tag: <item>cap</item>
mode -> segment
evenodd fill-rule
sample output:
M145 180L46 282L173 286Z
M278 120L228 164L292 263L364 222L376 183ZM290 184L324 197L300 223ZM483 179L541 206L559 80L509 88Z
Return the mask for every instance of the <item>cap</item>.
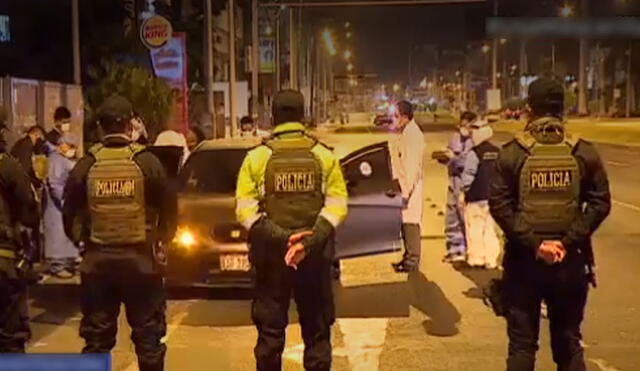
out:
M283 113L287 112L287 115L293 114L297 114L301 117L304 116L304 99L303 95L299 92L294 90L284 90L279 92L278 92L273 101L272 109L274 116L279 116Z
M133 110L132 104L125 98L119 95L112 95L106 99L100 106L97 111L98 117L102 117L109 116L113 118L118 119L124 118L132 116Z
M530 84L528 92L528 101L530 106L535 109L537 107L555 107L560 109L561 112L564 104L564 87L562 83L555 78L545 77L540 77Z
M64 133L61 137L59 142L60 144L65 143L72 146L77 146L78 144L78 139L74 134L70 133Z

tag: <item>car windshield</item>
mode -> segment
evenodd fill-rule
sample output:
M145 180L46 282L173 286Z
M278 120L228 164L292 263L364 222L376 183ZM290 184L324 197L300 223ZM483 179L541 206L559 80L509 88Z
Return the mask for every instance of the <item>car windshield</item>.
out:
M182 170L181 177L184 183L184 191L188 193L209 193L232 194L235 192L238 173L248 149L216 149L214 150L203 150L192 153Z

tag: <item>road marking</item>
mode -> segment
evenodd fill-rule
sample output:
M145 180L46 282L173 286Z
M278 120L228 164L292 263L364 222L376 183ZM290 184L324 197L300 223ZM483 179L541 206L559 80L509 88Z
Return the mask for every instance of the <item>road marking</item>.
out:
M389 320L386 318L373 318L371 319L338 319L337 323L343 335L344 346L339 348L334 348L332 352L334 357L347 357L349 363L352 371L377 371L379 368L379 358L385 342L387 325ZM304 344L299 343L291 346L286 347L283 353L283 358L303 365Z
M614 166L625 167L631 165L628 163L620 162L608 160L607 163Z
M167 327L167 331L165 336L160 340L166 344L167 344L171 336L180 325L185 318L187 318L189 305L187 305L176 314L172 317L170 322ZM138 371L137 357L135 357L136 360L130 364L124 371Z
M372 318L370 319L338 319L338 324L343 335L344 347L340 348L334 350L334 355L347 357L352 371L377 371L379 368L379 358L385 342L387 326L389 321L389 318Z
M612 200L612 203L619 206L625 207L637 212L640 212L640 206L638 206L620 201L614 200Z
M595 364L602 371L622 371L610 365L606 360L600 359L589 359L589 361Z

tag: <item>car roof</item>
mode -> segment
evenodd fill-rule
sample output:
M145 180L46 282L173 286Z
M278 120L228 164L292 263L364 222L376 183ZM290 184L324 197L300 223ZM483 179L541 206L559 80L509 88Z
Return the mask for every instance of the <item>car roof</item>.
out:
M255 147L261 143L263 139L256 137L251 137L249 138L230 138L218 139L206 140L202 142L195 148L193 152L210 151L214 150L235 149L249 149Z

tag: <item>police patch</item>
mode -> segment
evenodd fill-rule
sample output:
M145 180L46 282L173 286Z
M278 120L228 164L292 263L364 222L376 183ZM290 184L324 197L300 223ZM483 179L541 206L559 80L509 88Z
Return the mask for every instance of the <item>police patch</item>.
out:
M94 187L93 191L94 196L100 198L106 198L111 197L118 198L133 197L135 193L135 181L132 179L120 179L116 180L98 180L94 183Z
M552 170L535 170L530 172L530 189L536 191L563 191L571 187L573 183L572 173L570 170L562 169L554 169Z
M275 173L275 192L311 192L315 190L315 177L313 172L305 171L290 171L288 172L279 172Z

